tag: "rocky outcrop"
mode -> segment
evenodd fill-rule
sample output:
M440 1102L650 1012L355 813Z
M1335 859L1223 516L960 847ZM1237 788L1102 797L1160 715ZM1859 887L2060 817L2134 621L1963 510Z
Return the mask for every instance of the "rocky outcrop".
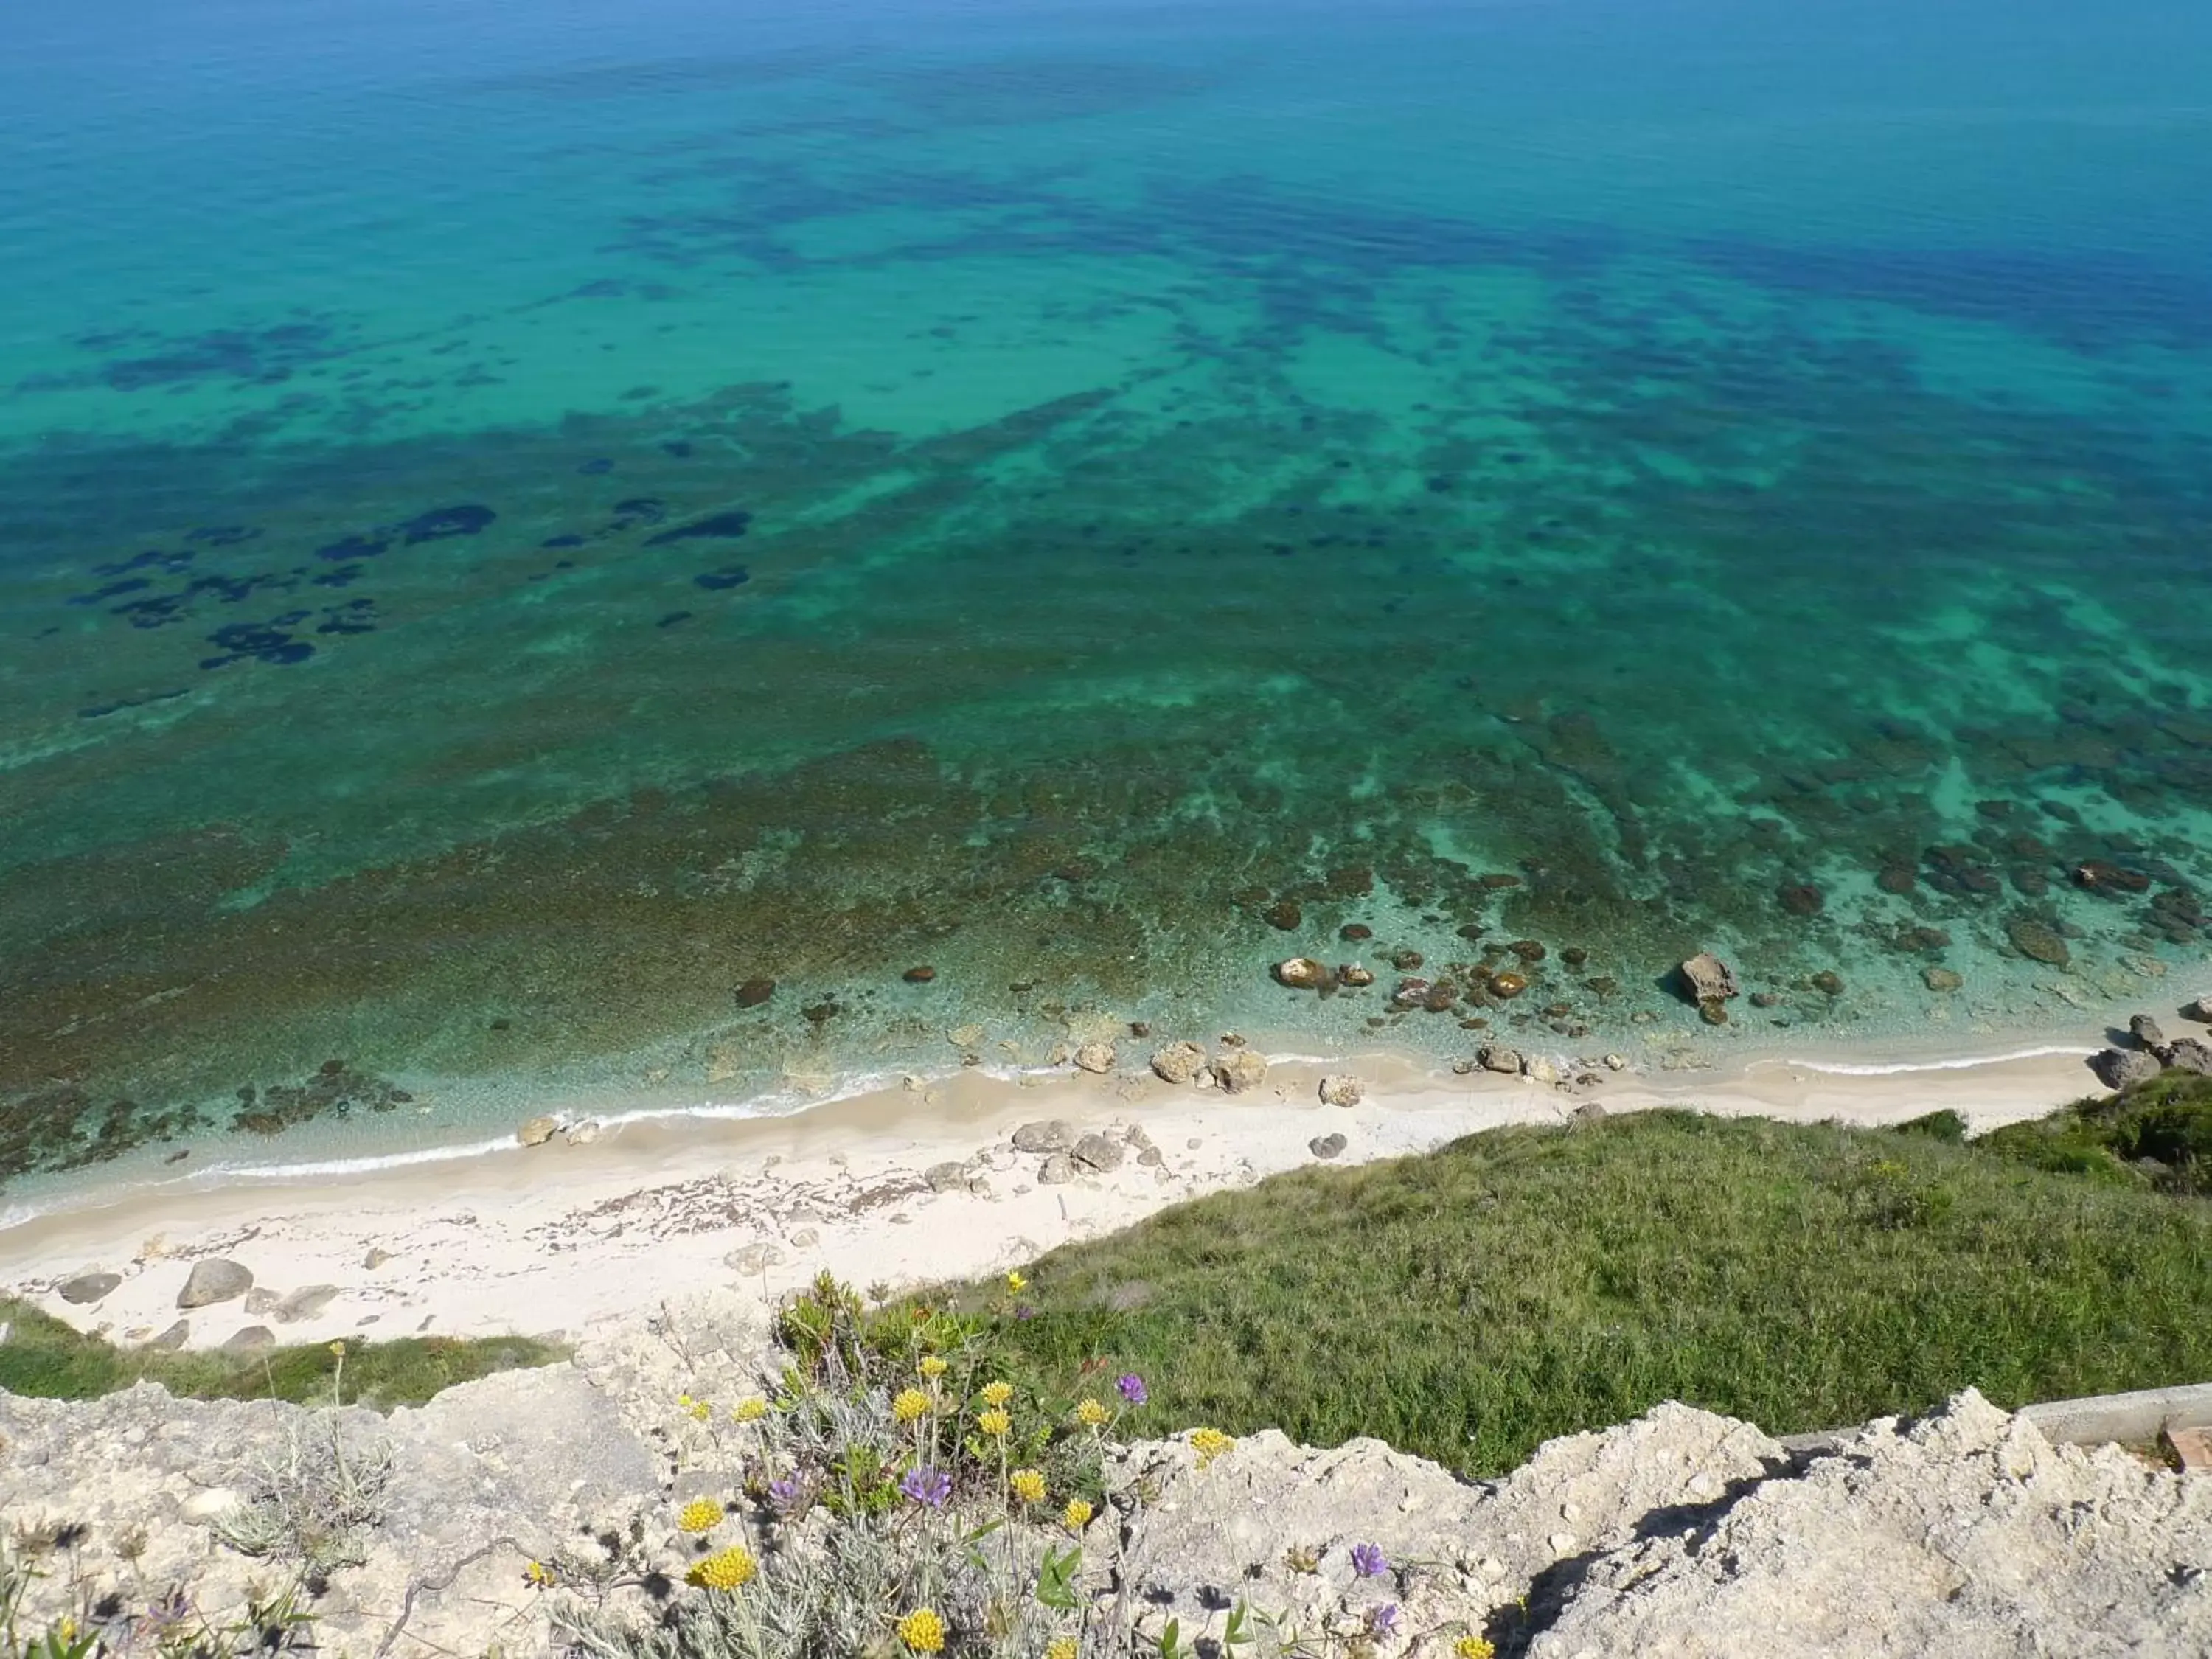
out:
M2109 1089L2124 1090L2158 1076L2164 1068L2155 1054L2114 1048L2101 1051L2088 1061L2093 1072Z
M2115 1448L2053 1447L2027 1419L2008 1416L1969 1391L1916 1423L1881 1419L1817 1451L1792 1450L1744 1422L1669 1403L1620 1427L1552 1440L1504 1480L1474 1484L1370 1439L1311 1449L1271 1431L1249 1435L1202 1468L1188 1436L1120 1449L1107 1469L1116 1556L1153 1638L1168 1618L1206 1634L1233 1600L1307 1625L1391 1606L1426 1655L1447 1655L1462 1634L1534 1659L1641 1653L1800 1659L1927 1654L1961 1659L2125 1652L2152 1659L2212 1651L2212 1480L2167 1473ZM574 1363L493 1376L382 1419L356 1407L323 1414L268 1402L180 1401L149 1384L82 1405L0 1396L0 1510L21 1528L72 1527L71 1572L32 1580L19 1621L28 1628L112 1593L178 1584L203 1608L234 1607L271 1568L221 1543L213 1523L250 1500L256 1474L331 1435L390 1471L356 1553L312 1604L318 1648L331 1652L548 1652L550 1593L530 1585L524 1569L586 1531L625 1527L634 1515L665 1533L671 1504L720 1493L692 1464L714 1431L672 1405L687 1394L722 1401L761 1390L765 1349L758 1314L731 1304L677 1310L586 1346Z

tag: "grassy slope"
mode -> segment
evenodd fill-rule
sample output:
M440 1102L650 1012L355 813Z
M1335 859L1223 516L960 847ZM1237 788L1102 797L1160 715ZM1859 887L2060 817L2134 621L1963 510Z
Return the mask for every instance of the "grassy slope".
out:
M1832 1425L1925 1406L1969 1383L2000 1403L2212 1378L2212 1325L2200 1312L2212 1275L2212 1203L2043 1169L1941 1137L1653 1113L1565 1131L1519 1128L1480 1134L1427 1156L1350 1169L1317 1167L1183 1206L1115 1237L1059 1249L1035 1266L1025 1297L1037 1315L1005 1328L1045 1376L1064 1386L1085 1359L1146 1373L1154 1401L1133 1426L1157 1430L1208 1421L1233 1431L1272 1425L1316 1444L1367 1433L1475 1474L1508 1470L1545 1437L1623 1420L1668 1397L1753 1419L1774 1433Z
M10 1328L0 1346L0 1390L28 1396L82 1400L129 1386L143 1377L165 1385L174 1394L200 1398L277 1398L296 1401L328 1401L338 1360L326 1344L277 1348L245 1354L155 1352L120 1350L100 1339L85 1335L25 1303L0 1297L0 1321ZM343 1388L346 1401L384 1407L422 1402L441 1389L502 1370L546 1364L564 1357L560 1352L526 1339L409 1338L381 1342L347 1344Z

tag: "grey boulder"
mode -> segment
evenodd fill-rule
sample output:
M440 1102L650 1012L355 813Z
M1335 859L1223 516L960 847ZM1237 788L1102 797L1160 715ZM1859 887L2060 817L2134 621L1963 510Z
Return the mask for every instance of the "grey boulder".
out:
M253 1274L240 1264L222 1258L209 1258L195 1263L177 1299L177 1306L186 1310L237 1298L253 1287Z

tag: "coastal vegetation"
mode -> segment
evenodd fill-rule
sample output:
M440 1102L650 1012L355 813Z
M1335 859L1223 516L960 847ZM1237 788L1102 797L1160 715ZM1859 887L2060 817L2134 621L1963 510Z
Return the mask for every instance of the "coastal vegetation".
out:
M21 1300L0 1297L0 1390L29 1397L87 1400L144 1381L158 1382L177 1395L203 1399L276 1399L298 1403L327 1403L342 1369L345 1402L383 1409L422 1403L444 1389L502 1370L550 1363L565 1357L561 1349L526 1338L410 1337L377 1342L298 1345L244 1352L126 1349L76 1329Z
M1087 1369L1131 1369L1151 1378L1153 1404L1141 1433L1201 1419L1235 1433L1271 1425L1315 1445L1369 1434L1477 1476L1510 1470L1546 1438L1626 1420L1669 1397L1791 1433L1925 1408L1970 1384L2001 1405L2212 1377L2212 1331L2197 1313L2212 1267L2212 1206L2199 1197L2212 1082L2161 1082L1978 1141L1957 1141L1958 1123L1924 1119L1902 1133L1659 1112L1476 1134L1430 1154L1351 1168L1313 1168L1180 1206L1116 1236L1055 1250L1034 1265L1007 1337L1043 1386L1068 1386ZM935 1298L961 1308L997 1291L973 1288Z

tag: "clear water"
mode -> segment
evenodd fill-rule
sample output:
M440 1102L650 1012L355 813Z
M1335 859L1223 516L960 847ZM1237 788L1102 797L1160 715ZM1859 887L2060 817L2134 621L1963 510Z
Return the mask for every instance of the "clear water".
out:
M15 0L0 94L0 1175L78 1165L158 1136L348 1131L398 1146L453 1135L562 1090L697 1102L931 1059L1024 1057L1132 1018L1192 1036L1228 1024L1459 1053L1493 1029L1570 1047L2028 1025L2197 991L2212 799L2212 10L2164 0L1799 0L1332 7L427 0ZM1388 952L1419 950L1423 977L1478 986L1521 939L1547 946L1519 999L1398 1014ZM1772 1001L1711 1034L1663 980L1705 945ZM1273 987L1267 964L1300 951L1376 969L1376 988L1324 1000Z

